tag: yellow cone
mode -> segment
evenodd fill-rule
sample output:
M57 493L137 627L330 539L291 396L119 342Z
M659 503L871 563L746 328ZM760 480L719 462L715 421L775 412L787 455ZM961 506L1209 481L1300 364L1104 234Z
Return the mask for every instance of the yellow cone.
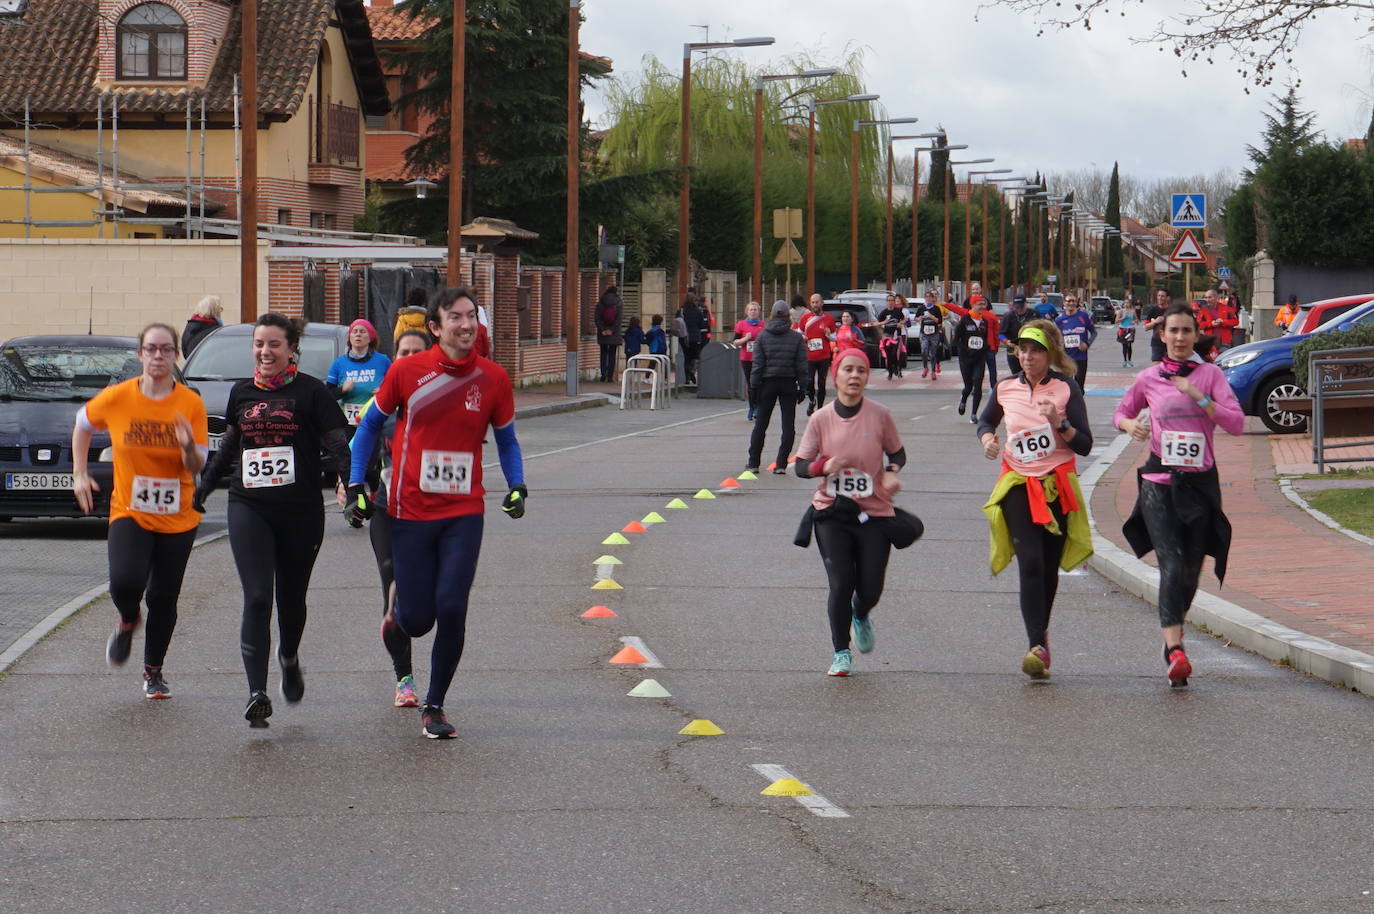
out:
M598 565L603 565L607 564L612 565L620 565L624 563L614 556L608 555L603 555L594 560L593 564Z
M605 539L601 544L606 545L628 545L630 541L621 532L614 532Z
M658 512L649 512L640 522L646 525L661 523L665 522L665 520Z
M695 719L679 731L679 735L710 736L723 735L725 732L708 719Z
M591 589L600 590L621 590L624 588L612 579L607 578L599 580L593 585Z
M760 792L762 795L791 797L812 795L812 791L804 784L794 777L785 777L776 780Z
M740 473L736 478L739 480L756 480L759 478L751 471L747 470Z
M664 506L668 509L687 509L688 505L680 498L675 498Z
M696 499L711 500L717 498L709 489L701 489L692 497Z

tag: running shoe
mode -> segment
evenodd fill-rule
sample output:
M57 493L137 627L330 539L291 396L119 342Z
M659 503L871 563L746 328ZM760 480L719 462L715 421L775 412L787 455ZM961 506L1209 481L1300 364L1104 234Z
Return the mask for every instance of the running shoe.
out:
M442 707L426 704L421 710L422 724L422 735L429 739L450 739L455 736L456 728L448 722Z
M929 372L928 369L923 369L921 377L924 378L928 377Z
M774 475L786 475L787 471L786 464L781 464L774 467L772 471Z
M416 708L420 706L413 675L407 675L396 683L394 706L400 708Z
M1187 686L1192 670L1189 660L1183 648L1179 646L1168 651L1167 656L1168 665L1166 674L1172 688L1173 687Z
M869 617L861 618L854 616L852 620L852 634L855 647L862 653L868 653L873 649L874 643L873 628Z
M162 674L161 668L145 667L143 689L145 698L151 700L160 700L172 698L172 694L169 686Z
M959 415L965 415L967 408L967 401L965 398L961 398L958 405L957 411Z
M827 676L838 677L846 677L850 675L852 668L852 655L850 650L846 649L842 649L834 652L832 663L827 672Z
M266 692L260 690L251 692L249 701L246 706L244 716L252 728L265 728L269 726L267 720L272 714L272 703Z
M278 658L281 670L281 678L280 687L283 698L290 704L298 703L302 699L305 689L302 667L298 656L289 661L279 653Z
M746 466L745 471L757 474L759 471L759 466L754 465Z
M1044 646L1038 645L1029 650L1024 657L1021 666L1022 672L1032 679L1039 680L1048 679L1051 660L1049 652Z
M111 666L118 667L125 663L130 655L134 631L138 626L140 618L136 618L132 623L126 623L121 618L107 643L107 661Z

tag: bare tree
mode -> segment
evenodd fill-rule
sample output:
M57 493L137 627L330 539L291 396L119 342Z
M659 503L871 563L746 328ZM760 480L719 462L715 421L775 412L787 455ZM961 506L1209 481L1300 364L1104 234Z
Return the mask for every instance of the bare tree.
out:
M1120 208L1122 215L1132 217L1150 226L1169 220L1172 193L1201 192L1208 195L1210 231L1220 231L1220 208L1238 185L1239 179L1235 172L1223 169L1212 174L1184 175L1144 180L1123 173L1119 174ZM1047 186L1057 193L1074 192L1076 201L1085 208L1101 216L1105 210L1111 171L1093 167L1057 172L1048 172L1043 176Z

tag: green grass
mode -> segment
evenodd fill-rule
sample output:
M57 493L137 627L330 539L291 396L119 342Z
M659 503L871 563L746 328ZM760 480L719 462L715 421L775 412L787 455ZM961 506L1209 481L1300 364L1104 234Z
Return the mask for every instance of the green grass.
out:
M1290 477L1297 479L1326 480L1335 479L1374 479L1374 468L1362 468L1360 469L1342 469L1330 470L1323 474L1303 474Z
M1326 514L1346 528L1367 535L1374 536L1374 488L1341 489L1307 493L1303 496L1313 508Z

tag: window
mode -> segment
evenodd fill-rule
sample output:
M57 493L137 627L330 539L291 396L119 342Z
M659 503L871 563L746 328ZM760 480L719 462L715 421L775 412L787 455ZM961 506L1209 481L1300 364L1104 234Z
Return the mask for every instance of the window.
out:
M187 31L185 22L172 7L162 3L150 2L135 7L122 17L116 28L117 58L117 79L185 79L187 71Z
M277 224L282 225L291 225L292 210L288 209L277 209Z

